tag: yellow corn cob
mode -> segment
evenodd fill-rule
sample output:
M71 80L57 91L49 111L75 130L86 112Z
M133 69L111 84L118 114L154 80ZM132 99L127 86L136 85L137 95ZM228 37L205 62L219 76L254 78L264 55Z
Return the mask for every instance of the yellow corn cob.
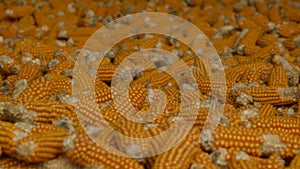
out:
M4 157L6 158L1 158L0 161L0 166L1 168L10 169L17 169L15 168L22 169L35 169L37 166L33 164L29 164L25 162L8 157Z
M74 106L75 107L74 112L77 114L78 118L82 124L85 124L97 126L103 126L101 125L108 123L106 122L105 122L100 113L97 105L90 99L85 99L87 98L91 98L91 96L89 95L81 95L79 99Z
M18 127L12 123L7 122L3 121L0 121L0 127L1 125L0 134L0 142L1 150L6 153L12 152L14 151L14 147L16 147L17 143L17 141L21 139L25 136L26 136L26 131L23 129L19 127Z
M251 63L245 62L247 63L238 64L238 65L226 70L226 77L228 80L229 81L235 82L240 80L243 75L248 69L252 69L257 71L262 76L268 75L269 73L272 69L272 65L266 62L260 61L256 61Z
M190 132L188 136L184 139L185 140L169 151L166 152L158 156L154 164L153 169L161 169L165 168L166 169L170 168L179 169L187 169L192 161L192 160L196 155L198 151L199 153L198 145L199 133L199 129L195 128L193 128Z
M44 100L48 99L52 96L51 91L50 81L49 81L44 78L40 78L35 80L17 97L18 102L19 101L24 102L31 100Z
M35 112L37 112L37 114L34 120L37 123L53 123L60 118L65 117L72 119L72 114L74 114L74 112L72 112L68 109L67 105L59 104L59 103L55 101L50 101L46 100L44 101L37 100L33 101L29 101L24 104L24 107L25 105L26 109L31 110Z
M239 150L243 150L250 154L257 156L260 156L262 153L260 149L260 145L263 143L263 139L259 137L261 135L265 133L261 130L255 130L246 128L230 127L232 128L222 127L218 127L215 131L211 131L210 129L203 131L202 132L201 139L201 143L202 147L206 150L215 150L221 147L226 148L230 148Z
M128 49L126 49L118 51L114 58L114 62L113 63L114 65L118 65L127 57L134 52L135 52L135 50L130 48Z
M300 48L296 48L296 49L290 52L290 55L294 57L299 56L300 54Z
M58 93L63 92L71 94L72 92L72 88L71 79L65 76L57 74L48 74L44 77L48 78L49 84L49 85L51 88L52 94L54 95Z
M268 159L265 159L257 157L250 156L246 153L242 151L234 151L234 152L230 154L228 165L230 169L238 168L245 169L250 169L255 168L255 169L274 168L279 168L283 169L284 165L280 162L278 154L271 155Z
M296 8L294 8L291 6L286 6L284 10L283 15L284 17L289 19L291 21L299 22L300 20L300 15Z
M262 14L262 15L266 15L268 12L268 8L266 4L267 3L264 3L260 1L255 1L255 3L254 4L258 12Z
M279 7L275 5L274 5L269 9L268 14L268 16L270 20L271 21L276 24L280 24L282 21L280 14Z
M254 54L261 49L259 46L253 45L243 45L239 47L242 49L242 54L247 56L250 55Z
M79 37L81 36L88 37L92 35L92 34L96 32L99 28L87 27L77 27L75 28L64 28L64 29L59 31L58 36L60 38Z
M270 45L269 45L261 49L254 54L250 56L253 59L262 59L271 58L271 56L275 54L279 54L279 48L277 44L272 44Z
M87 135L80 133L79 133L75 139L74 141L74 145L75 149L68 152L67 152L66 156L80 166L85 167L90 166L88 165L93 165L106 168L121 168L128 169L133 168L142 169L143 167L133 159L127 157L115 155L102 149L102 148L97 146Z
M194 158L192 163L191 164L191 169L199 167L201 167L205 169L217 169L218 167L214 164L213 163L211 158L208 153L201 151L199 152L198 152Z
M278 29L278 34L284 37L288 37L286 38L290 37L295 34L299 33L299 31L296 25L288 24L281 24L279 28Z
M54 68L50 70L50 73L53 73L62 74L69 70L72 70L74 68L74 64L73 62L65 61L61 61L63 62L59 62Z
M243 9L242 8L240 12L239 10L239 15L245 17L246 16L250 16L254 14L255 10L255 9L249 6L245 6Z
M240 40L239 45L255 45L256 41L261 37L263 33L262 30L261 30L257 28L251 28L253 29L249 29L248 33Z
M96 75L99 80L106 81L111 81L113 76L115 72L117 67L114 65L99 65L98 69L97 70L97 75Z
M202 132L201 139L201 143L202 147L206 150L215 150L221 147L226 148L231 148L232 150L243 151L251 155L256 156L262 156L260 155L268 156L274 153L278 153L284 158L289 157L293 157L300 145L296 140L300 137L298 136L282 132L277 130L271 131L260 129L247 128L229 127L218 127L215 131L211 131L211 129L208 129Z
M259 113L261 117L270 117L275 116L276 112L276 108L274 107L270 104L262 104L264 105L260 105L259 108Z
M42 75L42 69L41 71L40 66L35 63L29 62L25 64L20 71L17 76L18 76L18 79L25 79L29 82L31 82L31 81L36 79L38 77Z
M297 99L292 96L283 96L283 91L279 91L284 89L289 90L294 90L291 88L279 88L275 86L259 86L257 87L252 87L248 89L241 89L237 90L238 95L242 96L241 95L243 93L250 96L253 100L253 101L270 104L275 105L283 105L293 103L295 103Z
M294 39L293 38L289 38L285 40L282 42L282 43L285 48L289 50L294 50L296 47L294 41Z
M263 117L252 119L250 120L252 125L252 128L257 129L255 128L267 129L271 131L274 130L279 130L285 133L288 133L300 136L300 131L299 127L300 123L300 119L294 118L290 118L281 116L277 116L271 117L273 116L266 116L268 117Z
M296 156L291 162L289 167L287 168L290 169L295 169L299 168L300 164L300 158L299 160L300 156L299 154L297 155Z
M69 134L70 133L65 130L63 130L52 132L51 131L45 132L51 128L46 127L48 128L44 128L44 130L39 133L32 131L33 133L24 138L19 141L18 140L18 145L16 146L14 154L8 153L10 156L14 156L18 159L23 160L29 162L39 162L46 161L55 157L60 153L64 152L62 151L63 141Z
M276 66L274 71L270 74L268 82L269 86L288 87L288 78L286 72L284 68L280 66Z
M257 40L257 44L262 47L268 46L268 45L272 44L278 40L278 39L275 35L271 34L265 34L262 36Z
M28 5L24 6L13 6L6 10L6 15L11 18L20 18L24 16L32 14L36 9L35 8L35 7Z
M249 28L249 29L253 28L257 28L257 24L256 24L251 20L248 18L244 18L242 17L239 21L238 19L238 23L237 23L239 28L242 29Z

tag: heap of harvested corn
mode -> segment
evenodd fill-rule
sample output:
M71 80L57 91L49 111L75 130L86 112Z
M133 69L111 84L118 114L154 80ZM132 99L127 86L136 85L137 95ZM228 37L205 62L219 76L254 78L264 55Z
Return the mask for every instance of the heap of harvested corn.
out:
M85 0L33 0L14 0L0 2L0 154L0 168L8 169L61 168L124 168L182 169L186 168L197 169L219 168L240 169L250 169L280 168L293 169L300 168L300 91L299 87L300 63L300 3L296 0L151 0L105 0L101 1ZM135 123L126 119L118 112L112 96L111 83L115 71L122 62L131 54L142 49L157 48L170 51L189 66L198 84L199 100L205 105L198 109L197 117L189 134L178 144L168 151L153 157L141 158L132 158L113 154L98 146L87 134L77 117L76 110L72 104L76 99L72 93L73 71L80 50L93 33L106 24L122 16L139 12L158 12L176 15L189 21L198 27L210 39L218 53L225 70L226 82L220 82L216 79L211 79L206 71L206 65L185 45L173 38L154 34L141 34L125 39L114 46L104 57L100 63L95 81L95 94L98 107L93 107L87 101L80 105L85 114L81 117L95 131L101 126L100 115L117 131L128 136L140 138L152 137L169 129L175 122L182 106L180 88L172 76L161 70L149 69L135 76L129 87L129 96L132 106L142 112L149 110L153 99L162 99L162 96L151 96L151 90L162 90L167 102L166 106L151 111L151 117L163 111L151 124ZM208 128L203 128L205 121L209 115L210 108L207 104L212 94L212 82L227 86L226 101L220 124L215 131ZM110 149L125 152L131 155L137 153L137 148L116 137L111 138L97 138L108 140ZM198 107L192 103L188 107ZM127 110L125 103L121 108ZM83 74L81 80L85 81Z

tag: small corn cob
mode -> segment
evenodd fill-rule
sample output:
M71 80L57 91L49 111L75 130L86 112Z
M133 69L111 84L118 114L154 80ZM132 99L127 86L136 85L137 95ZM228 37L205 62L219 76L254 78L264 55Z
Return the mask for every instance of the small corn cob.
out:
M31 15L27 15L23 17L22 17L17 24L18 28L19 28L19 32L23 34L26 32L33 31L36 27L34 26L34 22L35 22L33 17Z
M113 64L115 65L119 65L123 60L134 52L135 52L135 50L130 48L128 49L121 50L117 52L114 58L114 60Z
M48 21L47 23L47 17L44 13L40 11L36 11L35 13L34 11L34 17L36 22L39 28L40 27L45 26L49 27L50 25Z
M262 74L258 71L254 69L255 70L251 69L249 69L240 77L242 78L238 81L245 84L249 84L255 82L257 82L259 85L261 82Z
M259 105L259 113L260 117L270 117L275 116L276 112L276 108L270 104L262 104L264 105Z
M228 167L231 169L239 168L240 169L258 169L254 162L251 161L247 159L236 159L233 157L231 157L228 161Z
M45 100L49 99L52 95L50 83L50 81L49 81L42 77L42 78L37 79L33 81L32 82L17 98L18 101L25 102L31 100Z
M98 70L97 68L97 73L96 75L99 80L104 81L111 81L116 71L116 68L118 68L114 65L99 65Z
M49 131L48 132L43 131L39 133L33 131L34 134L30 134L26 137L17 142L19 143L18 144L15 149L16 152L14 154L8 153L9 155L14 156L18 159L23 160L29 162L38 162L47 161L55 157L59 154L63 152L62 149L64 137L65 139L69 134L70 133L65 130L63 131L57 131L53 132ZM46 131L50 128L45 128Z
M68 110L66 105L60 104L58 102L54 101L49 101L47 100L43 101L37 100L33 100L35 101L29 101L24 104L24 107L29 110L36 112L37 112L37 114L34 120L37 123L53 123L58 119L65 116L71 118L72 116L70 115L74 112L70 112L70 110Z
M262 61L255 61L251 63L250 63L247 61L246 63L242 63L235 66L231 68L226 70L226 77L228 80L229 81L235 82L240 80L244 73L249 69L255 70L262 76L268 75L272 69L272 65L266 62Z
M299 29L296 25L288 24L281 24L279 28L278 29L278 34L284 37L288 37L286 38L290 37L295 34L299 34Z
M281 116L277 116L271 117L273 116L269 116L265 117L262 117L258 118L250 119L252 126L251 128L256 129L260 128L261 129L267 129L271 131L275 130L279 130L285 133L288 133L300 136L300 127L299 129L300 123L300 119L294 118L290 118Z
M231 127L218 127L215 131L211 131L211 129L209 129L202 131L201 138L201 143L202 147L206 150L215 150L221 147L226 148L231 148L232 150L243 151L251 155L256 156L268 156L274 153L278 153L284 158L289 157L293 157L300 145L296 140L300 137L295 135L285 133L281 131L271 131L260 129L247 128Z
M68 151L66 155L66 156L80 166L84 167L91 166L95 166L107 168L121 168L128 169L132 168L141 169L143 168L139 163L132 159L127 157L121 156L116 155L106 151L100 147L95 144L87 135L80 133L76 136L76 137L74 141L74 148L76 149ZM118 150L113 150L116 151Z
M215 79L209 79L211 78L207 75L205 75L203 76L196 73L194 73L195 79L198 85L199 90L204 94L207 94L211 92L213 87L215 91L220 89L224 89L225 86L229 87L226 89L229 89L231 87L230 82L222 81Z
M22 16L30 15L36 10L35 7L28 5L24 6L13 6L8 9L5 11L7 16L11 18L15 18L13 19L24 17Z
M282 105L294 103L296 102L296 98L295 98L292 96L283 96L282 91L280 91L280 88L279 88L275 86L259 86L257 87L252 87L248 89L241 89L237 90L238 95L240 95L239 97L243 97L245 96L241 96L245 94L247 95L253 99L253 101L269 104L276 105ZM293 90L291 87L291 89L287 88L283 88L281 89Z
M46 37L45 36L46 41L45 39L47 45L53 45L54 47L55 43L55 42L57 38L58 27L58 23L54 23L54 24L50 29Z
M244 17L253 15L255 11L255 9L254 8L249 6L245 6L240 12L239 10L239 15Z
M22 139L23 138L27 135L25 130L19 127L18 127L12 123L3 121L0 121L0 127L1 125L0 134L0 142L1 150L5 153L9 153L15 151L15 149L14 149L17 145L18 140Z
M50 73L62 74L69 70L74 68L74 64L73 62L65 61L61 61L63 62L59 62L55 67L50 70Z
M274 71L270 74L268 81L269 86L288 87L288 78L286 72L284 68L280 66L276 66Z
M196 119L195 117L195 113L185 112L181 113L183 114L179 116L183 117L182 118L188 121L190 121L191 124L192 122L194 127L202 128L204 126L205 122L208 117L209 113L209 109L207 108L199 108L198 112L196 116Z
M282 158L278 155L280 154L274 153L276 154L272 154L268 159L259 158L257 157L252 157L251 160L254 161L258 169L265 169L266 167L269 168L283 169L284 167L284 163L282 162Z
M111 125L113 126L117 124L117 122L119 122L123 117L118 111L115 106L112 102L107 102L106 104L102 104L106 106L101 106L101 103L99 107L100 111L100 112L102 116L105 120L107 122ZM110 105L107 105L108 104Z
M71 79L65 76L57 74L48 74L44 76L50 79L48 79L49 83L50 88L51 86L52 95L54 95L58 93L63 92L70 94L72 93L72 88Z
M74 28L66 28L62 30L61 29L58 33L58 38L62 38L77 37L83 36L88 37L90 36L98 30L100 28L86 27L78 27Z
M256 41L261 37L263 33L262 30L261 30L257 28L251 28L253 29L249 29L249 30L245 36L240 40L239 45L255 45Z
M53 55L54 53L54 51L56 51L60 49L59 47L53 46L44 45L38 46L38 47L34 45L29 45L31 46L25 46L23 50L21 51L23 54L27 54L28 53L32 55L33 57L37 57L38 55L43 54Z
M300 164L300 155L299 154L297 155L296 156L291 162L289 166L289 167L286 168L291 169L295 169L299 168Z
M259 46L255 45L243 45L239 46L238 50L241 50L239 54L247 56L254 54L261 49Z
M18 79L25 79L29 82L33 81L34 80L38 77L42 75L42 69L41 71L40 66L35 63L29 62L25 64L20 71L17 76L18 76Z
M235 151L230 154L230 157L228 161L228 165L230 169L238 168L243 169L250 169L255 168L255 169L274 168L283 169L284 165L283 164L280 160L280 158L278 155L278 154L271 155L268 159L265 159L257 157L250 156L246 153L242 151Z
M165 144L161 139L162 138L155 138L160 134L162 134L164 130L162 129L154 123L146 124L130 122L127 120L122 119L119 122L116 126L117 131L123 135L117 135L116 139L116 143L120 149L120 150L124 152L131 157L140 158L140 159L145 157L152 156L155 154L160 153L161 149L164 148ZM153 138L153 140L149 142L146 138ZM124 135L128 137L121 136ZM139 138L141 139L136 139Z
M293 38L289 38L285 40L282 42L282 43L285 48L289 50L294 50L296 47L294 41L294 39Z
M195 128L193 128L190 132L188 136L178 145L170 150L158 156L154 164L153 169L167 169L171 168L178 169L188 169L190 164L192 160L196 155L199 151L198 146L199 133L200 135L199 129Z
M270 45L269 45L261 49L254 54L250 56L253 59L262 59L271 58L272 55L280 53L279 52L279 48L277 44L272 44Z
M257 28L257 24L256 24L251 20L249 18L241 17L237 19L238 23L237 23L239 28L242 29L248 29L246 28L250 29L253 28Z
M1 158L0 161L0 167L6 169L17 169L15 168L20 169L36 169L37 166L33 164L29 164L23 161L17 160L13 158L7 157L3 158Z
M260 37L257 41L257 44L262 47L268 46L268 45L272 44L278 40L278 38L273 34L264 34L264 35Z
M283 144L284 142L284 147L280 152L279 150L279 155L283 158L290 158L295 156L296 155L300 145L298 141L296 140L299 140L299 136L298 135L288 134L283 132L279 130L275 131L269 132L272 134L271 139L278 139L278 136ZM275 145L278 143L272 143ZM276 138L272 137L275 135ZM281 144L280 142L279 144ZM282 144L281 146L283 146Z
M260 145L264 143L263 139L259 137L261 135L265 133L261 130L255 130L246 128L230 127L232 128L222 127L218 127L214 132L209 129L202 131L201 138L201 146L206 150L215 150L221 147L228 148L234 148L238 150L245 150L246 152L255 156L259 156L263 154L262 153L260 149Z
M296 8L293 8L292 6L289 6L285 7L283 14L284 17L289 19L291 21L299 22L300 20L300 15Z
M51 0L50 3L51 6L55 9L63 11L64 9L65 3L61 1L57 0Z
M194 158L192 164L191 162L191 166L190 169L194 169L202 167L204 169L218 169L218 166L214 164L213 163L211 158L209 154L205 152L201 151L199 152L198 152Z
M297 86L299 80L299 76L297 72L289 62L284 57L277 55L276 54L273 58L273 61L278 64L282 66L285 70L288 77L289 86Z
M111 101L112 99L112 95L111 90L113 90L109 87L103 87L105 88L100 88L95 90L95 94L97 102L97 103L101 103Z
M280 10L278 6L274 5L269 9L268 14L268 16L270 20L271 21L276 24L281 24L282 22L282 20L280 14Z
M168 85L169 84L176 84L176 82L172 75L171 75L167 72L160 72L156 75L158 76L152 76L148 77L151 79L149 81L152 87L157 87L161 88Z
M257 10L260 14L265 15L268 13L268 9L267 4L262 2L263 1L255 1L255 3L254 4Z
M290 52L290 54L293 58L294 57L300 56L300 48L296 48L296 49Z

